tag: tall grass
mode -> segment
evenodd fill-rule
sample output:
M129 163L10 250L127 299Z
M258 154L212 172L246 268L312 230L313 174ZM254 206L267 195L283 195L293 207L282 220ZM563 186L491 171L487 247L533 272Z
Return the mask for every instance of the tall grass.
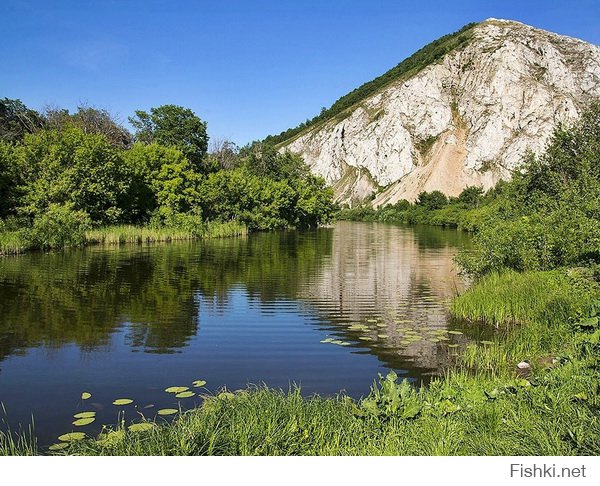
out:
M12 255L24 253L26 251L31 247L31 243L27 239L25 232L21 231L5 231L0 233L0 256L5 255Z
M144 226L122 225L97 228L85 232L84 245L110 245L132 243L136 244L156 242L166 242L210 238L221 238L247 235L247 228L241 223L233 221L229 222L210 222L190 228L175 226ZM38 248L26 230L0 232L0 256L21 254Z
M593 300L592 296L597 287L592 281L581 277L577 270L561 270L541 272L531 272L519 273L511 270L500 273L492 273L482 278L472 287L452 302L451 309L452 314L459 318L493 325L497 327L523 323L543 322L549 325L558 325L586 312Z
M203 238L218 238L238 236L247 234L247 229L243 224L236 222L210 222L192 229L177 227L159 227L124 225L118 226L112 226L90 230L86 234L86 239L88 244L102 244L106 245L132 243L166 242L182 240L189 240Z
M17 431L12 430L4 417L0 423L0 456L30 456L39 454L37 442L34 432L33 420L25 431L22 427ZM0 403L0 409L6 418L6 411L4 404Z

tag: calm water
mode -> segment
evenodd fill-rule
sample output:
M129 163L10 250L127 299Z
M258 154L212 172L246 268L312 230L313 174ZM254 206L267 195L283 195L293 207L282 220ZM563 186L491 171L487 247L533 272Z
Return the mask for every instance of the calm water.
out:
M137 418L140 411L151 418L160 407L177 407L177 400L163 389L174 385L190 386L193 380L204 379L211 393L224 386L232 390L262 383L285 390L292 382L301 385L304 394L333 394L343 390L355 397L367 394L374 377L391 369L419 383L438 373L473 336L467 328L460 334L441 334L442 329L460 329L447 318L448 301L465 284L456 274L452 259L459 248L470 243L466 234L434 228L412 228L376 224L341 222L332 227L310 232L259 233L245 238L164 245L95 248L52 254L36 254L0 259L0 400L5 405L11 427L35 419L35 429L42 445L55 442L56 436L71 430L72 415L83 410L97 410L97 423L80 429L93 435L103 423L116 423L118 411L125 410L127 420ZM115 398L134 398L135 405L116 407L111 404ZM195 405L195 398L181 400L183 408ZM88 401L79 400L83 390L93 393Z

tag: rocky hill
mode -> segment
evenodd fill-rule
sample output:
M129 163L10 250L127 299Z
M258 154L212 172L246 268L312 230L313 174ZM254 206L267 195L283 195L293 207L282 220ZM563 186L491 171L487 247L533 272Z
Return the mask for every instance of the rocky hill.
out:
M383 76L367 84L338 101L351 100L353 104L292 132L292 137L279 142L280 149L300 153L315 173L322 176L334 187L338 201L353 204L377 194L372 203L377 206L405 199L414 200L421 191L441 190L448 195L456 195L467 186L474 185L490 188L500 179L509 178L512 170L518 167L527 151L541 152L556 124L573 121L591 100L600 97L600 47L573 38L555 34L512 21L488 19L430 44Z

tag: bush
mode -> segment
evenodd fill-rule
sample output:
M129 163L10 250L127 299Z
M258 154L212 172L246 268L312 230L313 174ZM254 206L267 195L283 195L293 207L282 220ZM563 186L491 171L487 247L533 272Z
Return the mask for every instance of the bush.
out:
M86 242L86 233L91 227L91 221L88 215L83 211L74 209L72 205L68 204L64 205L51 204L47 211L37 216L34 220L33 225L29 232L29 238L35 247L43 249L56 249L71 246L83 246Z
M417 200L415 204L424 208L428 210L433 210L440 209L449 204L447 196L440 191L436 190L430 193L426 192L422 192L418 195Z

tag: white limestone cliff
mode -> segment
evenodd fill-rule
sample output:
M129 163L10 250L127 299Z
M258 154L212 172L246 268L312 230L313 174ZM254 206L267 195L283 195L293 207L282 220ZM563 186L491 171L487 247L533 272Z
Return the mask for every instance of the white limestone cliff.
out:
M465 45L449 53L436 63L426 67L412 77L395 81L339 116L308 130L282 145L282 149L300 153L313 171L334 187L338 201L353 204L377 192L373 204L377 206L405 199L414 200L421 191L440 190L453 197L470 185L479 185L488 190L500 179L509 178L512 170L520 165L527 150L540 153L558 122L569 123L578 117L587 103L600 96L600 47L573 38L555 34L512 21L489 19L474 27L472 39Z

